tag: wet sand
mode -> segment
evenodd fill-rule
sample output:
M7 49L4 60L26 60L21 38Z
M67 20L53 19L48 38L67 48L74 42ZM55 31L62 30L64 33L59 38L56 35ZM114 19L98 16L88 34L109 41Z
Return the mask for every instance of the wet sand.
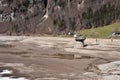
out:
M19 36L21 37L13 36L1 36L0 39L1 42L2 40L2 44L0 44L0 66L1 68L6 67L13 68L11 69L15 70L16 74L21 75L30 79L31 80L98 80L98 79L90 77L84 75L82 74L88 71L89 71L92 66L95 65L112 62L112 61L116 61L120 60L120 40L113 40L113 42L112 43L110 39L98 39L98 40L97 44L95 39L86 39L84 43L88 45L86 47L82 47L81 43L74 40L74 38L70 38L50 37L33 37Z

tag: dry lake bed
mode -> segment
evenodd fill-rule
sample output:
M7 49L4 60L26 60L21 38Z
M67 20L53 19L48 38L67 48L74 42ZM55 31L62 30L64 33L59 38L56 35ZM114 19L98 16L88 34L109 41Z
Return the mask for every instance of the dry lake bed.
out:
M120 80L120 40L115 38L112 42L110 39L98 39L97 43L95 39L91 39L87 38L85 41L86 47L83 47L80 42L76 42L73 38L50 37L37 37L17 36L1 36L0 39L0 80L9 80L7 77L11 78L10 80Z

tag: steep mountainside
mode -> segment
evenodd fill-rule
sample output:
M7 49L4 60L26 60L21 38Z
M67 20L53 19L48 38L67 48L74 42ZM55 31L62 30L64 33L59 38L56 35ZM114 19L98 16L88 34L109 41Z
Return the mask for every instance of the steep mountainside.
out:
M120 20L120 0L0 0L0 33L3 34L13 35L32 34L44 34L42 33L51 34L65 34L69 32L70 31L77 31L82 29L95 28L101 26L107 25L117 21L118 23Z

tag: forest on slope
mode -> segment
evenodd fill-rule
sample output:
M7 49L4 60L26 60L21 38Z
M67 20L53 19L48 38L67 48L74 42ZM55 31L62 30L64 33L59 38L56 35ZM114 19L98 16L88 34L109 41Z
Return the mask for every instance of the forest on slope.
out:
M56 34L54 35L65 34L69 32L69 31L73 32L75 31L79 31L82 29L86 29L95 28L111 24L111 23L118 22L120 21L120 0L0 0L0 32L1 34L16 35L36 34Z

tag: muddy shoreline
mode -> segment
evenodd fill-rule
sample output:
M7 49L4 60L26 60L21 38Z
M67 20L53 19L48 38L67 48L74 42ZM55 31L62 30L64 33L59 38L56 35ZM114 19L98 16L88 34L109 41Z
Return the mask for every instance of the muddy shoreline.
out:
M84 76L83 73L84 73L90 70L90 69L93 65L97 65L111 62L120 60L120 40L114 40L112 43L110 39L99 39L97 44L96 45L95 39L88 39L84 42L89 46L83 47L82 48L81 43L77 42L75 42L74 38L68 38L48 37L31 37L23 36L19 37L15 36L1 36L0 41L3 41L0 47L0 67L7 67L12 69L16 71L16 75L26 77L30 79L31 80L65 80L63 79L70 80L83 80L81 79L88 80L92 80L94 79L92 77ZM96 78L93 80L97 80L97 78Z

